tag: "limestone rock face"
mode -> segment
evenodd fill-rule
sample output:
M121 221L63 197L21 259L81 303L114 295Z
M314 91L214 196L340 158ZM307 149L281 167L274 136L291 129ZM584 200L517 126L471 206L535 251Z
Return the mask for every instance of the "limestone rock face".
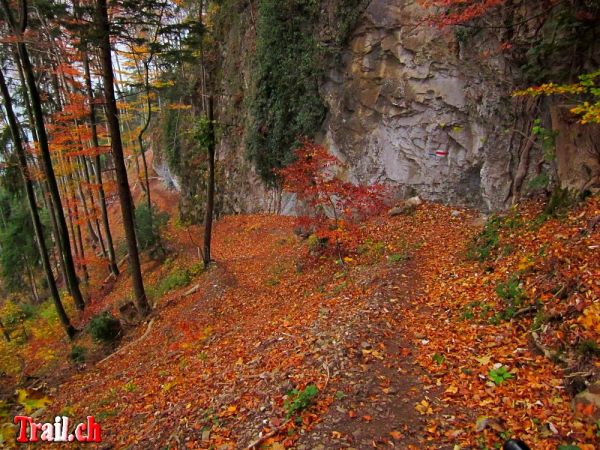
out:
M414 1L372 0L338 65L332 68L322 90L330 110L324 127L325 145L350 166L352 178L362 183L387 182L398 186L399 196L419 195L428 200L467 204L485 209L496 209L504 207L510 191L510 150L509 135L503 131L511 126L506 85L499 81L505 77L506 68L501 57L490 57L483 66L480 60L471 62L466 54L473 49L463 49L453 35L427 26L415 26L423 17L423 11Z
M316 139L347 165L346 177L351 181L364 184L388 183L400 201L417 195L426 200L475 207L485 211L504 209L513 198L513 177L520 160L519 152L530 133L530 125L524 120L523 105L511 100L510 92L521 82L522 72L498 51L502 43L493 31L479 31L470 35L455 34L455 29L439 30L424 23L425 11L413 0L371 0L348 38L338 50L337 43L326 65L325 75L319 90L328 107L328 114ZM217 121L227 125L220 138L217 150L217 214L246 213L270 211L285 214L298 214L296 197L267 188L246 156L245 138L250 121L246 102L252 93L256 25L251 2L242 2L225 29L218 70L221 99L217 104ZM196 167L185 167L187 173L171 182L176 186L181 185L183 209L199 222L203 219L205 176ZM525 187L532 178L540 156L536 146L527 157L529 169L522 180ZM323 18L328 18L342 0L322 1ZM326 35L333 19L323 19L318 38ZM324 49L335 40L327 38L321 39Z

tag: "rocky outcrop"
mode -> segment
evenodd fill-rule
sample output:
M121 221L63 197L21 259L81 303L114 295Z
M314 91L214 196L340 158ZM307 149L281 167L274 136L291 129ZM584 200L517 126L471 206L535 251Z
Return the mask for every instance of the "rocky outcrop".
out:
M424 11L415 0L375 0L352 3L366 8L342 41L334 39L340 0L323 1L318 35L326 54L325 75L319 90L328 107L328 114L317 139L348 166L348 180L366 184L383 182L393 186L399 199L417 195L426 200L477 207L484 211L499 210L518 200L537 175L548 173L552 182L554 171L531 135L532 120L540 115L539 100L512 101L510 94L522 80L522 71L500 51L503 38L500 31L464 29L459 34L453 29L441 30L424 24ZM218 72L220 97L217 110L218 121L226 125L218 146L217 192L219 213L261 212L295 213L294 198L266 188L248 158L244 143L249 122L247 104L254 88L252 75L257 11L255 3L240 1L236 9L230 8L227 24L219 29L222 45ZM194 167L188 167L186 176L181 180L185 210L194 211L191 217L202 218L204 182ZM577 178L591 166L588 158L574 164L582 170L573 171L566 165L565 173ZM582 138L569 134L570 147L576 147ZM550 125L550 114L544 114L545 124ZM565 183L575 186L574 179ZM528 22L533 30L537 24Z
M347 49L343 52L341 66L331 68L323 92L330 108L324 131L326 145L350 166L352 177L363 183L386 182L398 186L399 195L420 194L424 199L455 203L463 203L487 209L497 209L503 207L509 195L511 180L508 172L510 162L509 137L505 130L511 127L506 83L506 68L501 57L488 58L484 64L471 62L467 55L474 52L463 50L453 35L425 26L416 26L423 17L423 10L412 1L372 0Z

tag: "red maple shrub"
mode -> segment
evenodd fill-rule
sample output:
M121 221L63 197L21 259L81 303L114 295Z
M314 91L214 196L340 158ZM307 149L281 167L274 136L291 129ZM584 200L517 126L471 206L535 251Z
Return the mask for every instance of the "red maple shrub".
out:
M275 171L282 180L284 191L294 193L307 209L307 214L298 217L297 222L298 227L323 239L335 242L338 249L340 245L347 245L356 240L357 224L371 216L380 213L385 206L386 194L384 186L380 184L370 185L357 185L342 179L339 174L347 168L339 159L332 155L322 146L305 139L295 153L296 161L282 169Z

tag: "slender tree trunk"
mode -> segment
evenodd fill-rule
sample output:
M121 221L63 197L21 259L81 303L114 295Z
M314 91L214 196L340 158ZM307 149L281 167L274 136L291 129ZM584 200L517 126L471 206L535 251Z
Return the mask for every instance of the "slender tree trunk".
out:
M87 51L84 55L84 66L85 80L88 99L90 111L89 116L92 135L92 143L96 150L94 161L94 170L98 189L99 201L101 209L102 219L106 240L110 270L115 276L119 275L112 236L110 228L106 199L102 178L101 161L100 154L98 153L99 147L99 142L97 130L97 122L90 68Z
M94 244L100 246L102 256L106 258L106 253L98 221L95 215L96 208L95 207L94 197L89 188L90 179L89 178L89 172L87 172L87 163L84 156L77 157L77 162L81 167L77 172L77 188L84 212L89 237ZM84 179L88 187L86 190L89 194L90 205L88 206L86 194L82 186Z
M134 222L133 203L124 160L117 105L114 92L114 76L112 68L112 62L110 42L110 25L108 19L107 0L97 0L97 11L98 29L100 36L101 57L107 118L111 137L111 145L114 161L121 209L129 256L129 265L132 277L136 303L139 313L144 316L148 314L150 309L144 288Z
M90 203L90 220L95 226L94 230L98 239L98 243L100 244L102 257L105 258L108 256L103 236L98 213L99 212L91 185L90 167L87 165L91 163L86 156L80 157L80 162L83 167L83 178L88 186L87 191ZM84 193L80 192L83 198ZM85 207L85 200L84 205Z
M143 142L143 135L148 128L152 117L152 104L150 96L149 75L149 71L148 62L144 61L144 71L145 69L144 77L145 75L144 83L147 100L147 114L145 122L138 135L138 141L140 152L142 157L144 172L146 189L146 197L151 221L150 224L152 227L152 216L151 197L149 179L148 166L145 153L145 148Z
M34 276L30 265L28 261L26 260L25 259L26 269L27 267L28 278L30 283L32 295L32 297L35 303L39 303L39 296L38 294ZM35 199L34 197L34 201L35 203Z
M49 189L46 181L40 182L40 185L45 205L50 214L51 223L54 237L54 244L56 252L54 252L56 256L55 260L60 269L64 281L70 294L73 295L70 291L70 286L67 281L68 277L64 260L61 249L63 244L60 241L60 235L55 210L49 197Z
M211 250L212 228L214 204L215 186L215 153L216 141L214 125L213 97L210 95L208 103L209 137L208 142L208 161L209 167L207 193L207 198L205 216L204 241L204 263L205 267L208 267L211 261Z
M40 95L36 83L33 69L25 43L21 39L17 45L19 56L25 76L31 102L42 160L42 167L46 176L51 197L56 213L64 261L66 266L67 280L77 308L82 310L86 307L79 287L68 237L68 232L56 178L54 173L44 121ZM7 0L0 0L5 17L9 25L18 37L22 36L27 27L27 0L20 1L21 9L21 21L17 28Z
M21 141L20 132L12 106L10 95L2 72L0 70L0 90L4 101L4 105L12 136L13 141L18 158L21 172L24 182L29 205L41 259L53 300L60 320L68 336L72 338L76 331L70 322L62 304L51 268L47 249L43 234L43 230L37 207L33 186L27 164L26 155Z
M59 229L55 211L49 197L49 190L47 181L43 180L39 182L40 191L46 208L49 212L54 240L55 251L52 252L55 257L56 267L60 269L63 278L71 295L70 286L67 282L68 279L66 270L66 266L62 255ZM37 132L29 95L28 91L24 88L23 93L25 108L29 123L29 128L32 134L33 142L37 144L38 142ZM17 49L13 48L14 60L15 60L21 85L25 87L26 83L25 77Z
M74 221L74 245L78 250L80 260L79 265L82 271L84 283L87 285L89 282L89 276L85 259L85 252L82 235L79 210L76 193L74 187L76 181L71 174L74 172L72 161L67 157L65 163L66 165L68 160L69 173L67 177L68 194L71 199L73 207L73 213L72 224Z

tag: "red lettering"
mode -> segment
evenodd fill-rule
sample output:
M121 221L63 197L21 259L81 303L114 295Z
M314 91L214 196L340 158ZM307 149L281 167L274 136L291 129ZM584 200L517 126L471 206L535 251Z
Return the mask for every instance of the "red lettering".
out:
M22 443L28 442L26 430L27 430L27 425L32 422L31 417L25 416L15 416L13 421L15 424L19 424L19 431L17 437L17 442Z
M93 416L87 416L87 425L88 431L87 442L101 442L101 428L99 424L95 422Z

